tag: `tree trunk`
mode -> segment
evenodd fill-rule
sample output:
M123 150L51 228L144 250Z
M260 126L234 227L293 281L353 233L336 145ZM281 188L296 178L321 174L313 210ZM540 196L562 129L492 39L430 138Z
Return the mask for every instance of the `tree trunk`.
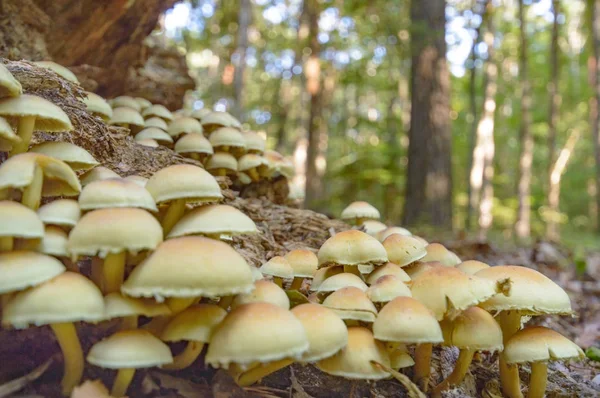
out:
M527 38L524 0L519 0L519 6L518 11L520 23L521 44L520 53L520 65L519 70L522 89L521 98L520 154L519 161L518 198L518 209L517 220L515 230L517 237L521 239L530 237L531 225L531 219L530 198L533 151L534 141L530 130L531 120L530 110L531 104L531 89L527 69L528 65L527 44Z
M246 56L248 45L248 29L251 23L252 9L251 0L240 0L239 3L238 22L237 41L237 48L234 55L235 57L233 61L234 69L234 95L235 105L233 115L242 121L243 109L244 75L246 63Z
M600 232L600 195L597 191L600 186L600 112L598 108L600 105L600 0L593 0L592 11L593 53L594 54L593 63L593 74L594 100L591 109L593 113L592 134L594 145L594 150L596 165L596 203L597 215L596 228Z
M437 226L451 227L452 221L451 135L449 113L449 72L446 60L445 23L445 9L446 1L435 0L411 1L412 34L411 39L412 62L411 75L411 92L412 98L407 188L404 216L404 222L410 226L418 222L427 222Z

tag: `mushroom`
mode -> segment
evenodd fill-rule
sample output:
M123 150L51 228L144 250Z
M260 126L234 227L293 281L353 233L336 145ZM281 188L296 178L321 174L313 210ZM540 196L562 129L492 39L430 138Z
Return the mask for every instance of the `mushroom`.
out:
M382 242L389 236L393 234L398 234L406 236L412 236L412 233L408 230L404 228L396 226L391 226L393 227L388 227L377 234L377 238Z
M449 267L453 267L457 265L461 262L455 254L442 245L438 243L429 243L426 247L427 254L419 260L422 262L438 262L445 266Z
M133 182L142 187L145 187L149 179L138 175L131 175L124 178L126 180Z
M282 287L283 285L283 279L294 279L293 269L286 259L281 256L275 256L261 266L258 270L264 275L268 275L272 276L274 282L277 286Z
M229 153L237 158L241 157L246 151L246 146L244 138L242 134L238 129L229 127L222 127L210 132L209 141L215 152L220 152Z
M316 290L320 293L328 293L333 292L346 287L355 287L359 289L364 292L367 292L368 287L362 279L354 274L350 273L340 273L331 276L320 283Z
M50 70L54 72L61 77L73 83L79 84L79 81L75 74L67 68L57 63L50 61L36 61L32 63L39 67L44 68Z
M364 201L357 201L353 202L344 209L341 214L341 219L345 221L350 221L356 225L360 225L366 220L376 220L380 219L380 213L375 207L368 203Z
M151 177L145 187L151 194L158 205L165 204L169 204L168 209L161 223L164 231L164 236L168 236L174 226L181 218L185 211L185 206L187 202L206 202L217 201L223 197L219 186L216 180L208 173L200 167L189 165L174 165L160 170Z
M294 275L294 279L290 288L292 290L296 290L301 288L303 280L312 279L318 267L318 258L312 251L305 249L296 249L287 253L284 257L292 267Z
M77 201L70 199L57 199L42 206L38 209L37 213L42 222L46 225L58 226L66 231L70 231L77 223L82 215Z
M541 326L530 327L517 332L507 341L504 352L502 354L507 364L512 365L522 364L527 362L531 363L531 372L527 398L543 398L545 394L547 379L547 363L552 360L582 359L586 356L579 346L557 332Z
M160 145L156 140L147 138L148 139L142 139L134 141L139 145L141 145L145 147L154 148L158 148Z
M217 305L211 304L198 304L184 310L171 319L164 329L160 337L162 341L170 342L187 341L186 347L181 353L174 357L173 363L164 366L163 368L169 370L178 370L183 369L191 365L195 361L202 351L205 345L209 343L212 335L217 326L221 323L227 314L226 310Z
M371 323L375 321L377 313L377 309L369 299L364 291L356 287L344 287L333 292L323 301L322 305L327 308L333 311L350 326L357 326L359 322Z
M99 166L88 171L80 176L81 185L84 187L90 183L94 181L113 178L122 178L118 174L111 170L105 167Z
M385 275L377 279L376 282L370 285L366 293L369 299L379 308L380 308L388 302L397 297L412 297L411 292L407 285L395 276L393 275Z
M96 366L118 370L116 377L111 390L111 396L118 397L124 396L135 374L136 369L165 365L173 362L171 353L167 345L146 331L137 329L133 330L120 331L108 337L93 345L87 356L87 361Z
M294 177L295 168L294 163L290 160L286 158L278 152L274 151L266 150L263 156L267 160L269 169L266 176L273 178L280 176L290 179Z
M235 157L228 153L218 152L213 154L207 162L205 166L208 171L212 174L216 176L231 176L236 175L238 167L238 163Z
M17 135L14 132L7 120L0 116L0 152L10 152L13 146L21 141L21 138ZM1 92L1 85L0 90Z
M475 274L479 271L490 267L489 265L479 261L473 260L469 260L467 261L461 262L460 264L456 265L456 268L467 274L471 275Z
M241 134L243 134L244 140L246 145L247 153L252 154L261 155L264 153L266 146L266 140L260 135L255 132L251 131L245 131Z
M406 236L398 234L391 234L382 243L387 253L389 261L401 267L405 267L410 265L416 261L423 259L427 254L426 246L416 239L411 236Z
M84 363L82 351L74 324L79 321L94 322L101 320L104 315L104 304L102 294L92 282L80 274L67 271L43 283L18 293L8 303L4 309L2 321L3 325L11 325L16 328L25 328L28 324L43 325L50 325L62 350L64 359L64 374L61 382L63 394L68 395L75 386L79 384L83 371Z
M129 107L118 107L113 109L113 113L111 118L108 123L111 125L114 125L127 128L133 133L134 133L140 130L144 127L144 120L138 111Z
M89 152L82 148L73 144L66 142L46 142L33 146L28 152L40 153L59 160L63 161L75 171L83 171L88 170L100 164Z
M193 134L199 135L203 137L203 129L201 124L196 119L189 117L182 117L172 121L168 126L167 131L170 136L175 141L176 141L186 135Z
M384 265L377 268L371 273L368 276L366 280L367 284L371 285L375 283L380 277L387 275L392 275L404 283L408 284L411 280L410 276L400 267L393 263L389 262Z
M109 104L111 105L113 109L120 108L124 107L132 109L139 113L141 110L141 106L139 102L135 100L135 98L128 96L119 96L109 100Z
M82 211L86 211L109 208L139 208L156 213L158 209L151 194L143 187L129 180L120 178L94 181L85 186L82 190L78 200L79 206Z
M38 215L30 209L18 203L10 201L0 201L0 252L9 252L14 249L14 238L29 239L41 239L44 235L44 226Z
M262 156L254 154L246 154L241 157L238 162L238 170L248 175L252 181L257 182L260 180L261 176L265 175L268 168L268 163Z
M67 245L68 235L64 230L58 227L46 225L45 228L45 232L43 238L37 242L37 245L25 244L19 247L25 249L29 249L58 258L66 266L69 271L76 272L80 272L75 262L70 261L67 250Z
M11 125L18 125L17 134L22 141L14 143L10 156L27 152L31 139L34 130L40 130L46 132L52 132L72 131L73 127L66 113L59 107L43 98L27 94L23 94L22 96L6 98L0 100L0 115L6 118Z
M290 301L284 290L273 282L262 279L254 282L254 288L251 292L237 295L232 301L231 306L233 308L239 307L241 305L256 302L265 302L273 304L287 310L290 310Z
M0 63L0 98L9 97L16 97L21 96L23 92L22 87L19 81L15 79L11 72L7 69L5 65Z
M204 163L214 152L210 142L203 135L195 134L186 134L177 140L174 147L175 152L181 155Z
M172 113L164 106L159 104L155 104L146 108L142 111L142 115L145 119L152 117L158 117L166 121L166 122L170 122L173 118Z
M156 127L146 127L135 135L134 139L136 142L141 143L141 141L149 140L150 139L156 141L160 145L167 147L171 147L173 144L173 139L171 136L161 129Z
M166 122L162 119L158 117L153 117L146 119L144 122L144 128L148 128L153 127L158 128L166 132L167 132L168 128L168 126Z
M221 112L216 111L208 113L201 118L201 122L203 126L205 134L209 134L218 128L227 127L233 128L238 130L242 127L240 122L230 114L226 112Z
M88 111L92 114L99 117L107 122L111 119L113 112L112 108L105 99L98 95L92 92L86 92L86 97L82 99Z
M153 105L152 104L149 100L148 100L144 98L140 97L134 97L135 101L139 104L141 110L145 109Z
M327 279L333 276L338 274L343 273L343 266L331 266L327 267L324 267L317 270L314 274L313 278L309 287L309 291L316 292L322 283Z
M201 108L192 111L189 116L190 116L200 121L201 121L201 119L211 113L212 113L212 111L206 108Z
M151 317L168 316L171 312L167 305L155 301L150 299L142 299L125 296L120 293L115 292L107 294L104 298L105 306L105 315L104 319L108 320L116 318L122 318L120 325L121 330L137 329L138 325L138 320L139 316Z
M361 225L365 232L370 235L376 237L381 232L388 228L387 225L377 220L364 220Z

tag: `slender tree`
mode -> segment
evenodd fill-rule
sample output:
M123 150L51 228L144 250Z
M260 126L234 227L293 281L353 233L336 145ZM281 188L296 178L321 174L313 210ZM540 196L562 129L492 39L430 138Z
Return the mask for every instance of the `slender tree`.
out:
M591 109L593 113L592 131L592 135L594 143L594 150L596 166L596 209L600 209L600 195L597 191L600 186L600 113L599 109L600 103L600 0L591 0L592 6L591 18L592 18L591 24L592 28L593 61L591 64L593 68L592 78L594 87L594 97ZM596 212L598 219L596 223L597 230L600 230L600 211Z

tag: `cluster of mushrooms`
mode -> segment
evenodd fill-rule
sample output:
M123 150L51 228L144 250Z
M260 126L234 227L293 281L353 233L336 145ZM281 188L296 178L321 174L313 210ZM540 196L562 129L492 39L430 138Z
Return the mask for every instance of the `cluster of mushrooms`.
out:
M174 115L164 108L133 98L115 97L111 108L102 98L88 94L88 109L115 124L125 125L134 131L138 142L150 139L177 146L184 139L204 143L205 153L196 148L188 153L207 167L176 165L161 169L148 179L140 176L122 177L102 166L86 150L66 142L47 142L29 148L32 131L71 131L70 119L59 107L39 97L23 94L19 83L0 64L0 149L10 156L0 167L0 288L3 327L19 329L49 325L53 331L64 355L63 393L68 396L81 381L85 363L117 371L110 396L125 396L137 368L159 367L172 372L194 365L204 351L203 362L213 367L226 369L241 386L247 386L292 363L310 364L331 375L352 379L375 380L395 377L405 385L415 386L398 370L414 366L414 380L423 392L429 389L430 361L433 345L455 346L461 351L453 372L430 391L434 397L461 383L476 352L499 352L502 389L508 397L522 397L517 365L532 363L528 397L544 396L548 361L583 357L581 349L562 335L543 327L522 327L529 316L572 313L569 297L559 286L537 271L521 266L490 266L477 261L463 261L441 244L428 242L405 229L380 223L377 209L365 202L351 203L341 216L358 227L331 236L317 252L301 248L273 258L257 268L249 264L229 243L234 235L259 233L255 223L238 209L219 203L223 196L214 175L243 174L251 180L264 176L269 154L255 134L239 132L239 122L223 112ZM83 355L76 326L84 321L111 333ZM187 342L183 351L172 354L170 343ZM261 159L248 168L240 168L246 157ZM213 165L221 158L227 158L238 166ZM287 167L281 158L279 173ZM44 65L60 70L56 64Z

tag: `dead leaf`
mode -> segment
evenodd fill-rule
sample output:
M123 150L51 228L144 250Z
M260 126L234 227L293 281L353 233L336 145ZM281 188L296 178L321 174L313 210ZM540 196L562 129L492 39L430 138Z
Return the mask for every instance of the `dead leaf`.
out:
M34 381L44 374L53 362L55 357L52 357L43 364L33 370L29 373L21 377L6 383L0 386L0 398L7 397L23 388L28 384Z
M87 380L82 384L74 389L71 395L71 398L111 398L109 391L100 380L91 381Z
M243 398L247 396L243 388L237 385L233 378L225 370L221 369L214 375L211 383L212 385L212 392L215 398Z
M211 397L210 387L209 386L192 382L186 379L180 378L164 373L154 371L156 372L150 372L150 375L157 386L161 387L158 389L165 389L177 391L177 394L183 397L188 398Z
M371 361L372 365L379 367L385 371L389 373L407 389L408 394L410 398L427 398L425 394L420 390L418 386L411 381L407 376L397 371L375 361Z

